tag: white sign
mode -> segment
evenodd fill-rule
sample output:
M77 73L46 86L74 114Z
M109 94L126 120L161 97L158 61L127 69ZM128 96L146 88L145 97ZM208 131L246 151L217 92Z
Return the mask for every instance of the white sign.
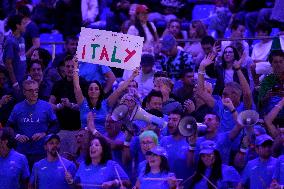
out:
M95 29L85 28L81 28L81 31L78 44L77 51L77 56L79 61L103 65L113 67L129 70L134 70L135 68L140 66L141 57L144 38L142 37L107 31Z

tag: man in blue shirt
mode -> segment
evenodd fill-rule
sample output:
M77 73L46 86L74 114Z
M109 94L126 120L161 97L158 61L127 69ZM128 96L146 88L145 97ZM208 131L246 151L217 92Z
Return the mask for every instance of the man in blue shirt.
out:
M20 89L19 84L22 84L25 75L26 69L26 63L25 46L25 42L23 36L22 38L22 33L25 32L25 24L23 20L23 17L17 15L13 15L8 18L8 22L7 23L8 27L12 30L12 34L8 36L6 40L5 41L3 49L3 62L4 62L9 74L9 79L11 80L14 90L15 88L18 92Z
M218 130L220 126L220 119L218 115L214 113L208 113L204 118L204 124L207 126L205 135L197 138L196 143L195 158L195 162L197 162L197 159L199 154L200 148L200 144L206 140L211 140L215 142L217 146L216 147L220 153L222 159L222 163L228 165L229 163L230 154L233 141L237 136L242 129L242 128L243 127L238 124L230 131L229 132L225 132L219 133ZM194 144L190 144L191 146L195 146Z
M14 134L13 129L5 127L7 128L0 129L0 165L1 169L0 174L0 187L6 189L15 189L26 188L28 183L29 174L29 169L27 160L25 156L17 152L12 148L14 148L16 143L14 138Z
M242 174L242 178L241 181L238 186L238 189L241 189L245 187L247 188L254 189L267 189L270 185L274 171L276 167L276 163L277 159L276 159L271 156L272 154L272 150L273 140L269 135L265 134L262 135L258 136L257 136L255 141L256 147L256 152L258 153L259 157L255 159L248 162Z
M44 138L48 133L54 133L58 132L57 119L49 103L38 99L38 95L39 87L37 82L33 80L27 80L23 82L23 92L25 96L25 100L17 104L16 105L10 115L7 125L14 128L16 133L16 139L18 143L17 147L17 151L27 156L30 167L36 161L41 160L44 156L44 150L43 146Z
M50 134L45 138L44 145L47 154L46 158L43 159L34 164L31 177L29 183L29 188L32 189L67 189L71 188L69 184L73 184L72 177L73 179L76 172L76 168L75 164L68 160L58 155L58 153L60 146L60 139L58 135L54 134Z
M180 134L178 127L179 122L182 117L182 112L181 112L177 110L170 113L168 119L168 130L170 134L169 136L165 136L161 139L160 144L160 145L166 149L168 156L168 160L170 168L170 171L175 173L176 177L180 179L185 179L192 174L193 170L188 163L187 158L189 146L187 142L185 137Z

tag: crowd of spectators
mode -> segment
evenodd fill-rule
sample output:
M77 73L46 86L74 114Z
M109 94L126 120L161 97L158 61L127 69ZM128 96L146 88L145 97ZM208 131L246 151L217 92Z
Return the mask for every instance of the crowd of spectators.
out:
M156 189L180 188L225 189L233 188L268 189L284 189L284 3L280 0L214 0L210 1L188 0L13 0L2 0L0 9L0 188L13 189L117 188ZM140 67L132 71L78 61L76 53L81 27L100 29L144 37ZM64 52L56 53L44 48L41 35L47 33L51 35L62 35L64 40ZM204 9L204 15L195 15L196 9L209 4L213 9ZM197 129L183 128L189 124Z

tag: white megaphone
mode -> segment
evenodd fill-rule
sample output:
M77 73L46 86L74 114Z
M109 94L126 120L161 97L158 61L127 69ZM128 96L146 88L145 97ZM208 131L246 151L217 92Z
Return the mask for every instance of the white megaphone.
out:
M238 115L237 120L240 125L248 127L255 125L258 121L259 119L259 115L256 111L252 110L247 110L243 111Z
M203 134L206 132L207 126L201 123L197 123L194 117L190 116L184 116L180 121L178 127L180 132L182 136L188 137L191 136L197 132L199 136L200 135Z
M113 111L111 115L112 120L117 121L119 121L125 119L127 117L128 111L129 110L127 106L123 104L118 106L113 110Z
M148 123L150 123L158 125L160 127L164 128L166 127L168 123L161 118L158 117L147 112L139 106L135 106L135 107L130 117L130 121L138 120L142 120Z

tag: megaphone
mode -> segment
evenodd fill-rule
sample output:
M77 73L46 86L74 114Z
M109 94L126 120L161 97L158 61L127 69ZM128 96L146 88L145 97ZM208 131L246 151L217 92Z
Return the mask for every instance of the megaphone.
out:
M118 121L122 120L127 117L128 111L129 110L127 106L123 104L118 106L113 110L111 117L113 119L111 120Z
M197 132L199 135L206 132L207 127L206 125L201 123L197 123L194 117L190 116L186 116L181 119L178 126L180 132L182 136L188 137L191 136Z
M139 106L135 106L135 107L132 113L131 112L130 121L138 120L142 120L148 123L156 124L157 125L163 128L165 128L167 126L167 122L163 120L163 119L151 114L147 112Z
M258 122L259 118L259 114L256 111L252 110L246 110L244 111L243 111L238 115L237 120L238 123L243 126L249 127L254 125Z

